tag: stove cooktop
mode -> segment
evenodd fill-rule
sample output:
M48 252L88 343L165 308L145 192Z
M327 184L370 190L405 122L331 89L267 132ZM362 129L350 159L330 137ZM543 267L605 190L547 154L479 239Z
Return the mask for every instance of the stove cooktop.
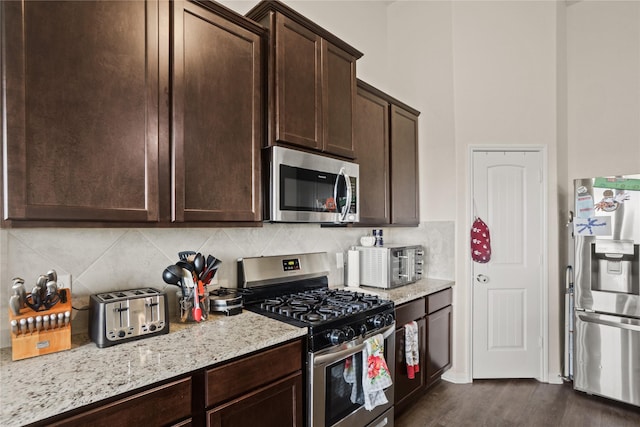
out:
M308 328L308 350L313 352L372 334L394 323L394 305L392 301L384 300L375 295L328 287L326 253L251 258L239 260L239 278L238 291L243 293L246 309L296 326Z

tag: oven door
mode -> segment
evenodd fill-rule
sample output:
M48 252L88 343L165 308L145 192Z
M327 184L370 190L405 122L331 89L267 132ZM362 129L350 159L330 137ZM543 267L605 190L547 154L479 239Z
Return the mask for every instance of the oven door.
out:
M362 364L362 353L365 347L365 340L377 334L382 334L384 339L384 356L393 381L395 377L395 322L381 331L369 334L365 338L359 337L347 343L314 353L309 353L309 366L310 374L309 378L308 413L310 427L361 427L370 425L394 405L393 385L384 390L388 403L377 406L370 411L365 409L361 402L362 378L362 369L366 369ZM345 372L349 363L353 364L352 368L356 373L349 378L355 378L355 382L348 382L345 378ZM386 426L393 427L393 417L386 417Z

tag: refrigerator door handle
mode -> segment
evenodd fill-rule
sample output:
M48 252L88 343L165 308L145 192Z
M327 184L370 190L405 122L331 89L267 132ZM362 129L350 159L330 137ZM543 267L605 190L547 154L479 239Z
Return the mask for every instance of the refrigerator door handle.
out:
M640 332L640 320L633 319L629 318L622 318L622 319L612 316L610 316L595 314L582 313L577 316L583 321L588 322L614 327Z

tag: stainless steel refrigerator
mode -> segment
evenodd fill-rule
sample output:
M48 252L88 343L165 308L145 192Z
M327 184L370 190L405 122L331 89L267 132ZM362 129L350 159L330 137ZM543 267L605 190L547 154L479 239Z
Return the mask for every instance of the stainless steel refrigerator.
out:
M568 321L570 334L567 344L571 352L568 357L570 377L576 390L640 406L640 254L640 174L615 177L604 177L576 180L574 184L575 211L573 221L573 265L569 267L568 288L570 296L568 306L569 316Z

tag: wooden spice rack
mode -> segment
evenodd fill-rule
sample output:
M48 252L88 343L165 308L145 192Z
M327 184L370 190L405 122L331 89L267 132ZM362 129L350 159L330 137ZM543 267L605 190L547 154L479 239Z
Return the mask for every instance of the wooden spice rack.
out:
M44 330L16 334L11 332L12 344L12 360L19 360L32 357L70 349L71 347L71 324L70 319L68 325L58 326ZM71 313L72 309L70 289L66 289L67 299L65 303L59 302L52 308L48 310L38 311L34 311L28 307L21 309L20 314L16 316L9 309L9 322L16 319L19 323L21 319L35 318L36 316L40 316L63 313L67 312Z

